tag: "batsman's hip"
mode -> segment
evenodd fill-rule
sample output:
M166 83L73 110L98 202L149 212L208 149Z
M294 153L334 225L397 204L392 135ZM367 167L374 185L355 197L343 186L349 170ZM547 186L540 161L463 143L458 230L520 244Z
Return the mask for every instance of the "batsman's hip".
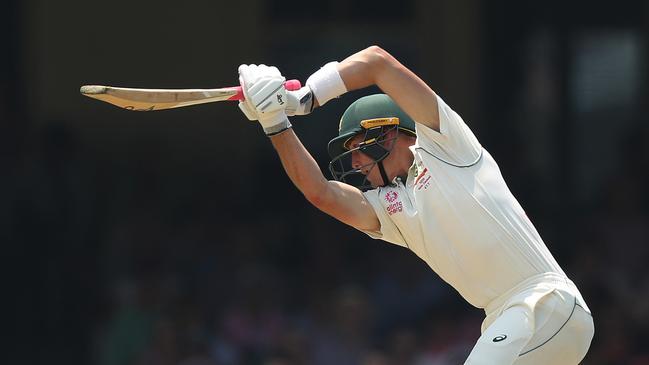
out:
M594 335L594 323L592 315L579 305L575 305L574 310L568 320L558 331L553 334L548 331L538 331L532 340L538 339L542 339L541 343L534 344L532 347L527 346L514 363L516 365L538 365L545 364L568 365L577 365L583 360L587 353Z

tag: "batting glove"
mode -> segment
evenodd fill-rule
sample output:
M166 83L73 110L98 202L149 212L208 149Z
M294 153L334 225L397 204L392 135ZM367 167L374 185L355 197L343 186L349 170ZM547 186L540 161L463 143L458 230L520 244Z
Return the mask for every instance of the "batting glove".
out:
M313 104L314 99L310 88L305 86L298 90L294 91L287 91L286 96L287 101L285 111L287 116L306 115L312 111L314 103ZM259 117L254 107L244 101L239 101L239 107L246 117L251 121L258 121Z
M287 95L284 85L285 79L276 67L271 67L264 65L244 65L239 65L239 79L244 94L245 100L239 103L239 107L249 120L253 120L257 119L262 126L266 135L270 136L284 131L291 127L285 110L287 106Z
M295 91L287 91L287 100L286 113L288 116L301 115L305 115L309 114L313 110L314 102L314 98L312 90L309 86L305 86Z

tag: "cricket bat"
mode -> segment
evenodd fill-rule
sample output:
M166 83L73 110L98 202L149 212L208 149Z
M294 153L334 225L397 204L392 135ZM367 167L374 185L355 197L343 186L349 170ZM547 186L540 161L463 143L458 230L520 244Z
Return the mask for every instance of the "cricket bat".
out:
M136 111L154 111L222 101L235 101L244 100L244 95L241 86L211 89L154 89L130 88L96 85L85 85L80 88L81 94L99 100L106 102L127 110ZM299 80L289 80L285 82L285 88L290 91L301 89L301 84Z

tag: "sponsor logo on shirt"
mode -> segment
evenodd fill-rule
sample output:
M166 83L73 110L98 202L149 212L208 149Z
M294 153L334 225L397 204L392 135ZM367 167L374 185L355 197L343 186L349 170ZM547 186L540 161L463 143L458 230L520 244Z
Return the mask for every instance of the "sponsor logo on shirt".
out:
M428 169L426 168L425 167L417 177L415 181L415 185L417 185L417 190L426 189L430 186L430 182L431 176L432 175L428 174Z
M398 193L394 191L388 191L385 196L386 201L390 203L394 202L398 197Z
M395 191L389 191L385 194L385 198L388 203L389 203L386 209L389 215L392 215L403 211L403 205L401 201L398 201L398 193Z

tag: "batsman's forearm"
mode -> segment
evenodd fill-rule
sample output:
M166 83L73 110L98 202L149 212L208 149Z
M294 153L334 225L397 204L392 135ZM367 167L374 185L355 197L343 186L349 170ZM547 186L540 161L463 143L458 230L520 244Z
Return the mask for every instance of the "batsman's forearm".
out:
M374 85L378 86L382 91L388 95L414 120L435 130L439 131L439 118L436 94L425 82L386 51L377 46L371 46L350 56L338 64L338 71L348 91L359 89Z
M293 130L289 130L271 137L271 141L279 156L284 169L291 180L309 201L315 204L316 200L323 196L324 192L327 188L327 181L316 162L295 134Z

